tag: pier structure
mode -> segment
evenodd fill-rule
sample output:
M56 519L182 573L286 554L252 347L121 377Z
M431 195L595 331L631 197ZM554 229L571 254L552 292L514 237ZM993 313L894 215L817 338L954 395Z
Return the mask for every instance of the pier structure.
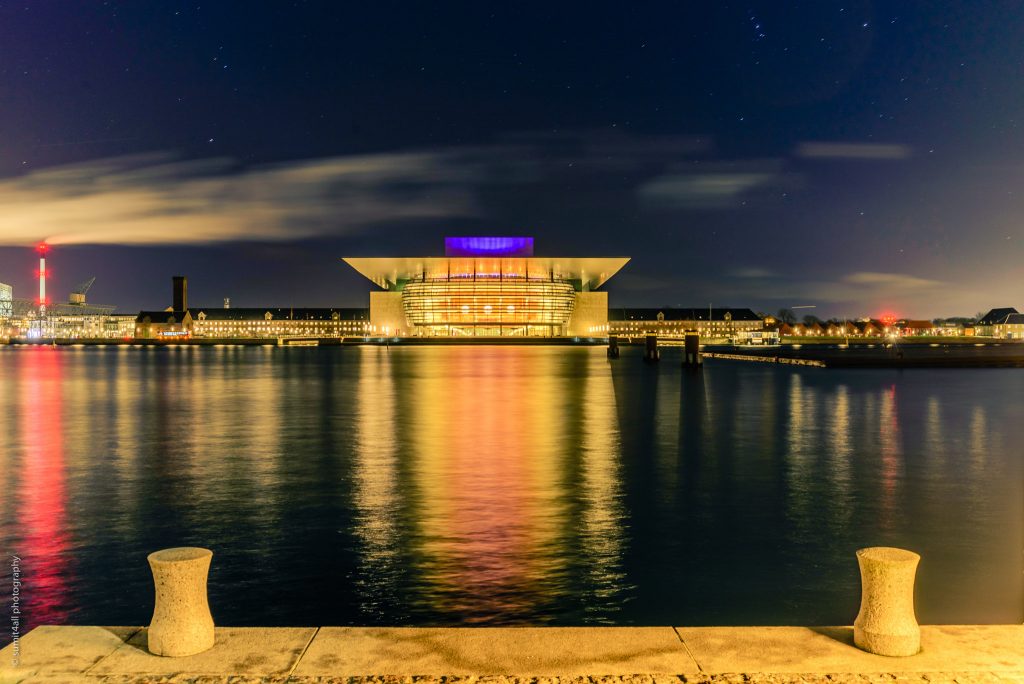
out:
M607 352L608 358L613 359L619 358L620 354L618 339L616 335L609 335Z
M657 363L660 359L660 351L658 345L658 339L657 335L651 334L645 337L644 361L648 363Z
M696 332L686 332L684 339L684 351L682 365L689 368L701 368L703 363L702 353L700 350L700 335Z

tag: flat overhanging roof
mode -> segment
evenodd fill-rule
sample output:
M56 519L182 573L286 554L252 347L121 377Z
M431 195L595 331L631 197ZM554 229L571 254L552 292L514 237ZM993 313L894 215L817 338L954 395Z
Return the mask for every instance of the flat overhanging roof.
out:
M553 273L556 278L567 280L580 280L587 290L597 289L613 276L629 261L629 257L414 257L347 257L342 260L367 278L384 289L394 289L398 283L420 277L425 273L432 278L441 278L448 274L470 275L474 273L495 276L499 274L518 275L522 277L541 278Z

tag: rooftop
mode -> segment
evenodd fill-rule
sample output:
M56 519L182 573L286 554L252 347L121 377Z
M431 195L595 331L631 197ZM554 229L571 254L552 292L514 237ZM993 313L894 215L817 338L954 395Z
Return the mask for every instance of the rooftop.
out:
M1002 308L996 308L991 310L983 317L978 321L978 325L995 325L1005 320L1008 315L1018 313L1017 309L1010 307L1006 307Z
M597 289L614 275L629 261L629 257L534 257L533 237L450 237L445 239L445 255L412 257L346 257L342 260L380 287L391 290L400 289L407 281L420 278L434 279L457 278L511 278L544 279L553 277L561 280L578 281L583 290Z
M1014 314L1009 314L1003 322L1003 324L1008 325L1024 325L1024 314L1016 313Z

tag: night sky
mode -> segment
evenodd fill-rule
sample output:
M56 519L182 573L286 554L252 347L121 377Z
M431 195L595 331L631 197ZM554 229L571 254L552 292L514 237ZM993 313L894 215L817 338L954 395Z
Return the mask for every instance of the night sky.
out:
M766 311L811 304L819 316L968 316L995 306L1024 306L1024 14L1017 2L815 2L588 3L112 2L0 1L0 280L14 285L16 297L33 297L34 242L52 242L50 294L61 301L75 283L97 275L89 300L131 311L169 306L171 275L188 275L191 303L213 305L230 296L234 306L367 306L370 285L340 261L341 256L439 255L446 235L533 235L538 255L631 256L632 262L606 286L613 306L747 306Z

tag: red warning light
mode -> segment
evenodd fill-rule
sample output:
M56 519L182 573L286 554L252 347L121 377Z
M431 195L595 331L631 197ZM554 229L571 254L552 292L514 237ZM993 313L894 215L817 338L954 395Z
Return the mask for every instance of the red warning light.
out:
M41 243L37 245L36 250L41 254L45 254L49 251L50 247L45 243Z

